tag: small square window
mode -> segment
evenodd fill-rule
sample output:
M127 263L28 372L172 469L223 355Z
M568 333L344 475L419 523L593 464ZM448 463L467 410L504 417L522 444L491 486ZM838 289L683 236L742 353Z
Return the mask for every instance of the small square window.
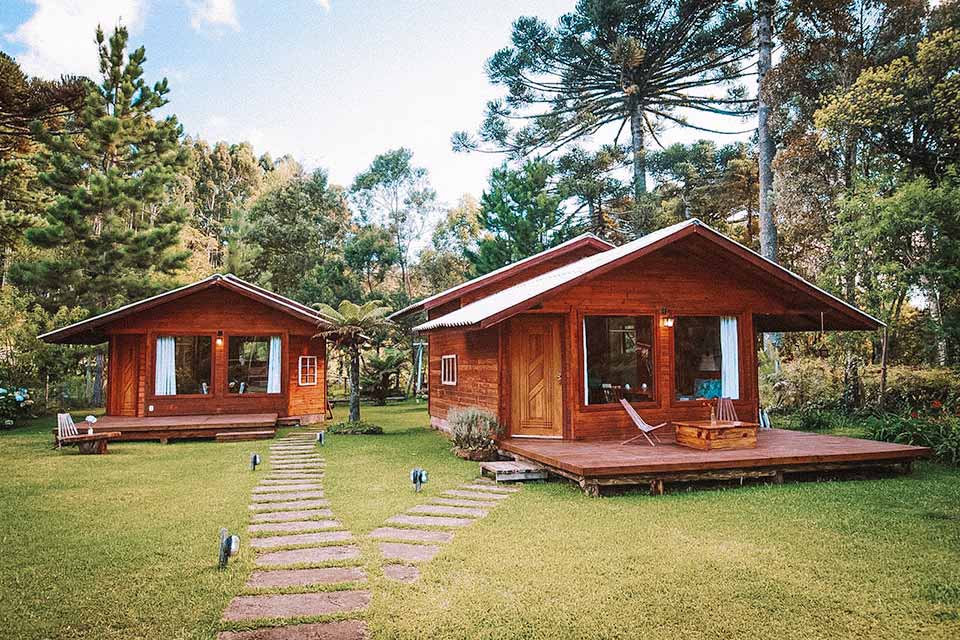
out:
M316 386L318 382L317 356L300 356L298 360L299 381L299 386Z
M445 355L441 357L441 383L444 385L457 385L457 355Z

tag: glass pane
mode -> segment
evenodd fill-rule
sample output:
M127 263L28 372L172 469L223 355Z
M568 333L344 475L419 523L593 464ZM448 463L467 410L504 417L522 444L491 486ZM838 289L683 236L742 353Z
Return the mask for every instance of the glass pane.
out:
M587 405L617 403L622 397L632 402L652 401L654 397L653 332L653 318L648 316L587 316L585 322L587 388Z
M720 335L720 317L677 317L674 325L675 381L677 398L681 400L710 399L720 397L722 388L721 376L722 362Z
M174 336L175 352L176 390L178 395L187 394L209 394L211 377L211 336Z
M228 341L228 392L240 394L247 393L267 393L269 354L269 344L270 338L266 336L229 336Z

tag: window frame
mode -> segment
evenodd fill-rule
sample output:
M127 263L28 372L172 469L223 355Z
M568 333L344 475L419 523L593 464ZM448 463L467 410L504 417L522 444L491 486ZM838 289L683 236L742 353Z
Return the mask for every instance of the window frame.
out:
M175 399L213 399L217 393L216 383L217 363L216 331L154 331L147 334L148 347L147 364L150 373L146 391L146 398L159 402ZM158 337L209 337L211 341L210 362L210 389L208 394L196 393L187 394L181 393L170 395L156 395L156 363L157 341Z
M731 400L735 403L752 401L754 399L745 397L745 371L744 367L745 321L745 314L738 312L717 311L713 312L688 312L678 311L670 314L674 321L674 326L669 327L671 356L670 361L670 371L671 387L668 393L670 408L678 408L696 406L702 406L704 402L715 402L716 399L681 399L677 398L676 379L677 358L676 349L676 320L682 317L713 317L719 319L725 316L737 318L737 340L739 368L738 373L738 381L741 397ZM750 394L755 395L751 390Z
M318 357L315 355L301 355L298 359L298 386L305 387L314 386L318 386ZM309 375L311 363L312 361L312 366L313 382L304 381L309 378L304 375L306 364L306 370Z
M288 383L286 379L288 346L287 334L283 332L269 331L238 331L228 332L224 331L223 359L224 363L224 373L222 393L227 398L278 398L288 395ZM229 340L233 338L243 337L258 338L266 338L269 346L269 338L273 336L279 336L281 340L281 389L279 393L259 392L248 392L242 393L230 391L229 384L230 361ZM269 363L269 351L268 353L268 365Z
M581 389L579 396L579 412L623 411L619 402L612 403L588 404L589 387L587 357L587 337L586 322L588 317L641 317L650 318L652 323L651 332L651 360L653 372L653 392L650 400L630 402L631 406L642 408L658 408L660 393L658 380L659 352L659 338L658 330L660 326L661 316L656 310L649 309L631 310L600 308L587 308L578 312L579 322L582 376L580 381Z
M448 386L457 386L458 382L458 358L457 354L447 354L441 356L440 363L440 379L441 385ZM452 366L448 371L448 366L452 361ZM452 376L446 375L452 371Z

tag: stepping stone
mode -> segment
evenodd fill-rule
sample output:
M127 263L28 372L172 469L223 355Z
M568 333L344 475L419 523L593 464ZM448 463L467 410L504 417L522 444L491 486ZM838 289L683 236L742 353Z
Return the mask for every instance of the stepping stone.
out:
M417 513L433 515L443 515L473 517L479 518L487 516L488 511L481 509L441 505L436 505L429 504L425 505L418 505L408 510L408 513Z
M388 542L379 543L380 550L384 557L389 560L400 560L406 562L412 562L429 561L433 559L442 548L437 545L430 545L412 544Z
M369 537L377 539L388 539L424 542L447 543L453 540L453 533L444 531L413 529L405 529L389 527L381 527L374 530L368 534Z
M274 492L275 493L257 493L253 494L252 500L258 503L282 500L293 500L319 498L325 497L323 490L314 490L312 491Z
M336 613L353 612L366 608L370 601L370 593L366 591L334 591L330 592L272 595L236 596L224 612L223 620L230 621L251 620L260 618L313 616Z
M383 566L383 575L389 579L407 583L416 581L420 576L420 571L416 566L404 564L397 564L391 563Z
M307 471L287 470L276 470L268 472L267 479L278 480L283 480L309 478L323 478L325 474L324 471L311 470Z
M439 497L441 498L432 498L431 503L440 505L482 508L492 508L498 505L500 503L475 500L445 498Z
M424 526L428 527L432 526L447 527L463 527L472 524L475 520L466 518L428 516L396 515L387 520L388 523L416 526Z
M322 459L313 457L295 458L281 458L271 457L270 461L272 465L301 464L317 464L322 465L326 462Z
M253 514L252 519L253 523L274 522L300 521L305 519L321 517L328 518L333 516L332 510L326 508L322 509L301 510L272 512L264 512Z
M306 446L279 446L270 448L271 455L299 455L316 454L317 452L316 447Z
M278 502L262 502L251 504L249 510L273 510L275 511L288 509L293 510L307 509L317 507L329 507L329 501L325 499L310 499L306 500L298 500Z
M217 635L217 640L364 640L368 637L366 623L359 620L346 620L336 622L303 624L259 629L255 630L234 632L229 631L221 632Z
M481 491L486 491L498 493L516 493L521 489L513 487L506 487L482 484L469 484L467 485L461 485L461 489Z
M308 482L314 482L319 483L323 475L311 475L305 475L290 477L282 476L278 477L268 476L262 479L259 486L262 487L269 485L280 485L301 483Z
M339 542L351 539L353 535L348 531L326 531L328 532L311 533L266 537L255 537L251 539L250 544L254 549L263 549L289 546L335 542Z
M360 548L352 545L330 546L269 552L258 555L255 562L259 566L279 566L318 563L355 559L360 556Z
M322 485L318 483L294 483L292 484L262 484L255 487L253 491L255 494L260 493L267 493L302 490L322 489Z
M295 521L254 524L248 526L247 530L252 533L263 532L302 532L341 528L342 524L338 521L334 520L293 520Z
M334 584L344 582L361 582L366 581L366 575L363 569L359 567L331 567L327 568L257 571L252 573L245 586L249 588L264 588L298 586L306 586L318 584Z
M488 493L483 493L474 491L456 490L447 490L441 495L480 500L502 500L510 496L506 494Z
M320 464L301 464L270 464L273 471L302 471L313 470L318 471L324 469L324 466Z

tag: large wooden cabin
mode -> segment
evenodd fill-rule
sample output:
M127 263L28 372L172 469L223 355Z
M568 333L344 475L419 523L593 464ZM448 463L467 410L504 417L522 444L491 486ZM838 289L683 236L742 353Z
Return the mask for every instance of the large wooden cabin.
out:
M883 323L696 220L689 220L616 247L588 234L424 300L396 313L396 317L424 311L428 319L415 328L429 338L429 410L432 426L447 430L449 412L454 408L479 407L494 412L507 431L502 448L562 470L559 460L538 452L535 442L620 441L638 433L619 401L624 398L651 424L710 417L709 403L719 397L731 397L740 420L757 421L759 404L757 354L759 333L777 331L873 330ZM594 467L611 472L599 453L594 453ZM661 454L643 451L645 464ZM550 450L571 453L576 449L568 445ZM617 459L631 455L630 451L617 451Z
M316 310L229 275L215 275L197 282L111 311L40 336L46 342L62 344L108 344L106 415L95 428L121 431L124 439L161 439L199 437L243 438L242 432L269 434L278 420L307 424L323 421L326 409L325 342L315 336L326 321Z

